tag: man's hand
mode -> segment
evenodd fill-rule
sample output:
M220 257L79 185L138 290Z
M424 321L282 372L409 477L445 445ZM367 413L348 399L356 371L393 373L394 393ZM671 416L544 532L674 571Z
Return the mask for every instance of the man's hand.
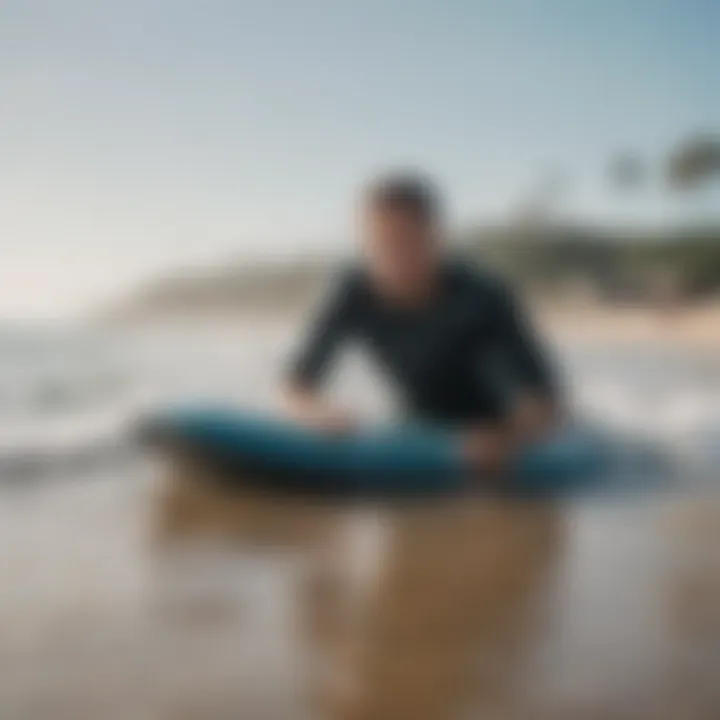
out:
M307 391L294 389L286 392L286 407L291 417L300 424L324 433L335 435L342 435L352 432L358 424L351 415L338 409L329 406L319 397L313 393Z
M463 438L463 451L465 459L472 468L484 473L496 474L502 471L512 451L511 443L508 434L497 428L484 426L479 428L468 431Z
M318 408L317 410L300 417L299 421L303 424L311 428L327 434L336 435L343 435L351 433L357 426L356 420L348 414L336 409L328 408Z

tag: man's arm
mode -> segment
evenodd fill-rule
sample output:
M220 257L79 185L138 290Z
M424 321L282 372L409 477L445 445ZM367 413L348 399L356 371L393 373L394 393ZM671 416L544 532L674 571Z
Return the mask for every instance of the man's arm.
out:
M558 426L562 416L562 403L560 389L543 346L511 292L504 288L499 288L493 305L494 333L500 356L510 381L511 389L509 413L505 421L497 424L483 424L468 431L465 446L466 455L470 462L483 471L500 471L519 446L529 441L540 439Z
M509 421L519 440L534 439L547 433L557 426L562 416L562 392L549 358L548 353L522 308L509 290L502 288L498 295L496 315L498 342L503 360L507 363L513 389Z
M339 348L349 332L352 312L352 280L346 276L340 279L336 287L327 297L313 320L305 337L291 359L284 383L284 401L289 414L299 422L328 431L344 431L352 425L352 419L345 413L328 405L322 395L321 388Z

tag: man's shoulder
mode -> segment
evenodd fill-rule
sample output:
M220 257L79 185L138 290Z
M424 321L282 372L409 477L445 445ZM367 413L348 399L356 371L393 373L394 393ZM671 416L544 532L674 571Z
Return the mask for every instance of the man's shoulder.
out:
M366 292L368 284L367 275L362 266L357 263L347 263L337 267L330 275L329 282L332 289L332 295L339 301L346 303L353 303L362 298Z
M337 285L348 290L357 291L362 289L368 285L368 277L367 272L360 262L349 262L341 265L336 268L334 274L334 279Z
M453 258L446 263L446 272L452 286L465 292L471 293L490 301L501 301L511 295L511 290L507 281L498 273L468 260Z

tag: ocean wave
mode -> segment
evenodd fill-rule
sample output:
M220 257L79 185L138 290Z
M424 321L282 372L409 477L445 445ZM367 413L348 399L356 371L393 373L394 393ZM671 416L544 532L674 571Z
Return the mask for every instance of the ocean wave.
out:
M0 457L0 485L6 486L21 483L24 487L47 480L65 478L77 480L86 477L92 477L99 473L137 458L137 452L131 443L119 439L114 442L98 442L80 447L66 448L54 451L49 449L23 452L15 451Z
M270 334L258 344L257 338L237 337L234 332L119 338L79 342L76 338L0 334L0 482L71 476L98 470L134 454L128 431L132 420L145 409L183 397L216 397L263 405L272 394L284 342ZM712 474L720 469L720 364L700 363L696 359L625 350L619 352L563 348L571 395L580 415L621 440L632 440L634 463L646 463L647 457L671 456L685 468L694 467ZM381 392L361 375L348 377L358 411Z

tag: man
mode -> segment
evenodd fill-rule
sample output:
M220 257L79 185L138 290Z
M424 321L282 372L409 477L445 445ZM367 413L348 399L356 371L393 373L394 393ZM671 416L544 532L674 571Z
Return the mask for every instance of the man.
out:
M481 470L498 470L517 444L548 430L557 420L559 405L558 393L546 358L508 289L497 279L448 256L443 247L443 215L440 200L431 183L421 176L399 174L377 179L365 191L361 204L362 260L343 274L291 363L285 392L289 408L296 419L329 432L352 431L354 418L329 405L321 393L322 382L340 346L350 338L361 341L388 372L401 392L407 414L412 418L456 425L463 435L466 458Z

